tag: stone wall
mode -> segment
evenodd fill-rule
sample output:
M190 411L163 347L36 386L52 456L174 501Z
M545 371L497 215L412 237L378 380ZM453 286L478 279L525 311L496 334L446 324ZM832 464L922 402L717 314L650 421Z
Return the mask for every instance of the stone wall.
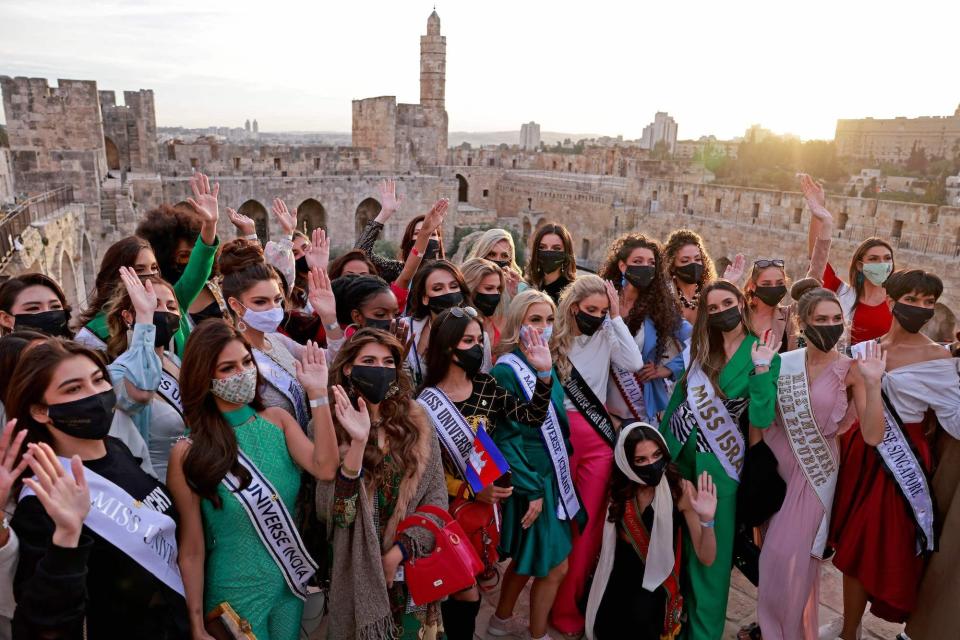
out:
M868 118L862 119L838 120L835 135L838 155L867 159L871 158L884 161L901 162L909 158L914 145L925 150L928 157L952 158L960 146L960 106L953 116L881 119Z
M186 144L178 141L170 141L162 146L159 166L162 174L177 177L191 174L197 169L213 175L264 177L308 176L330 173L350 173L374 170L376 163L371 149L352 147L339 147L320 145L296 145L224 144L204 141Z
M352 146L367 148L371 150L375 168L390 168L396 165L396 151L397 107L396 98L391 95L352 101Z
M8 204L12 204L16 195L11 158L10 150L6 148L0 148L0 205Z
M157 161L156 124L153 92L150 90L124 91L125 106L117 106L114 91L99 91L104 130L106 154L109 168L114 170L148 172L157 170Z

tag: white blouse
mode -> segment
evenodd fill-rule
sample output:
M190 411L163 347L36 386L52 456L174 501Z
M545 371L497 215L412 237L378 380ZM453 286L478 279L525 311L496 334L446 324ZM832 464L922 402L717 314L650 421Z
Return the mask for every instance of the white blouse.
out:
M600 330L591 336L580 335L576 337L568 354L569 359L597 397L602 400L606 400L611 361L622 369L632 372L639 370L644 364L640 348L622 318L618 317L612 320L608 317L604 322ZM563 403L567 411L578 411L566 396Z
M909 424L921 422L927 410L932 409L935 413L939 423L952 437L960 439L960 361L955 358L945 358L906 365L886 372L882 380L882 388L892 403L903 422Z

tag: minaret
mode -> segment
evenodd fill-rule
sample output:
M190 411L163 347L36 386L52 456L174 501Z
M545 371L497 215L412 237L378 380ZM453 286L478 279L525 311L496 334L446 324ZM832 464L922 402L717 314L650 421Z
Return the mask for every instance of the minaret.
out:
M420 49L421 53L420 68L420 103L423 107L444 110L446 39L440 32L440 19L435 9L428 18L427 27L427 34L421 37Z

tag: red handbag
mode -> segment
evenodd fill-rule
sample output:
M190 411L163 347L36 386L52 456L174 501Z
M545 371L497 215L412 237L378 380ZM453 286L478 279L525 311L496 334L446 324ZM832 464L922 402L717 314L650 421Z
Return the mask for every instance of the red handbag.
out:
M426 529L435 535L435 547L431 553L420 558L407 560L404 566L405 579L414 604L419 605L437 601L449 595L465 589L476 583L475 576L484 568L467 539L462 528L447 511L432 505L424 505L400 523L396 532L397 536L408 529L418 527ZM424 515L434 516L443 522L442 529L430 518Z
M482 577L489 578L496 575L496 565L499 561L498 548L501 536L495 513L496 505L469 499L466 495L468 486L465 481L460 487L456 496L451 505L451 513L463 529L483 564L483 570Z

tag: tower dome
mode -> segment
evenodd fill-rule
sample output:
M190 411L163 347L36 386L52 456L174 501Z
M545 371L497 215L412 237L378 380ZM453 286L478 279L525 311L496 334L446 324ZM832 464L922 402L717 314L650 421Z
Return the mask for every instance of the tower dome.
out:
M427 26L427 35L440 35L440 20L439 16L435 10L430 14L428 19Z

